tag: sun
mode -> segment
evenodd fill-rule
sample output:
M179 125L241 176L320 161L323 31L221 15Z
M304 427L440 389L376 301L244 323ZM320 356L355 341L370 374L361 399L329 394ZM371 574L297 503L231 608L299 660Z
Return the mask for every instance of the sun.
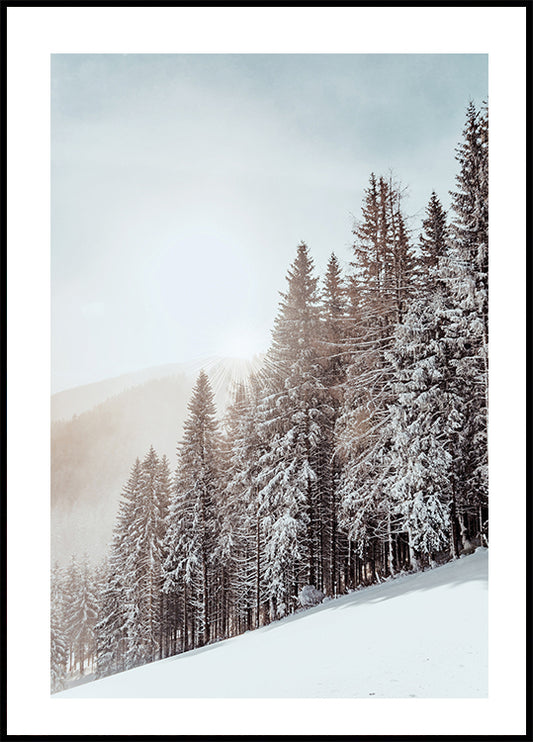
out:
M257 355L264 352L264 345L258 335L249 330L234 330L225 337L221 349L224 356L228 358L244 361L251 361Z

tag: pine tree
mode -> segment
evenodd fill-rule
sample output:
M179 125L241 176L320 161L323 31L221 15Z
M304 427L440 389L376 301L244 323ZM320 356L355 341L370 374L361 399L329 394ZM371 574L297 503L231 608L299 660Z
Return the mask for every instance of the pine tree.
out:
M241 630L259 627L266 619L266 583L265 579L267 532L264 514L268 508L263 500L259 480L261 472L261 459L268 449L267 440L262 437L260 432L262 383L257 376L251 375L231 411L233 420L230 438L231 442L227 467L228 475L224 496L223 531L231 536L226 536L227 556L222 555L221 559L230 558L234 583L232 588L237 614L237 623Z
M161 592L163 577L162 569L164 528L168 508L169 474L167 457L160 459L152 446L141 463L138 458L131 470L128 480L124 487L114 530L101 580L101 595L98 621L95 627L97 646L97 673L100 677L163 657L168 647L168 607Z
M65 609L64 616L64 629L67 642L68 657L67 672L72 675L75 671L75 657L73 635L76 627L70 625L69 609L73 602L78 589L80 574L79 565L76 556L72 554L69 564L65 571L63 582L63 592Z
M126 669L126 661L125 657L126 645L125 630L126 616L125 605L123 601L125 596L123 584L123 577L114 571L112 566L114 559L109 556L100 598L98 618L95 628L97 664L97 677L103 677Z
M342 399L343 385L346 375L346 363L350 356L351 348L350 344L351 334L348 305L348 293L339 263L333 252L329 259L322 287L321 316L320 332L318 336L320 352L323 370L323 376L333 402L338 406Z
M323 535L319 480L319 457L328 415L332 412L327 399L327 391L321 380L321 370L317 340L320 332L320 316L317 278L313 276L313 264L306 245L301 243L287 277L288 291L283 294L275 324L271 349L267 356L267 367L271 376L261 404L261 432L268 440L268 449L260 460L262 470L259 479L260 517L264 518L267 531L265 572L273 614L283 615L294 607L299 588L307 583L321 587L323 582L322 545Z
M488 114L486 106L479 113L472 103L468 106L462 144L455 150L460 169L456 179L457 189L452 195L453 220L450 259L450 283L457 307L455 314L451 319L448 331L449 343L453 344L457 394L465 400L465 419L461 445L461 466L456 469L458 497L458 516L463 544L467 546L471 537L487 541L486 527L488 492L487 430L488 394Z
M419 239L419 250L420 254L419 261L421 280L418 289L418 293L430 294L435 288L435 270L445 254L449 238L449 231L446 220L446 214L439 199L433 190L426 211L426 217L422 223L423 230Z
M414 290L415 261L401 208L401 192L392 182L371 174L362 209L363 218L355 227L354 259L349 285L351 313L351 356L344 385L344 409L337 422L337 453L344 466L339 486L341 525L353 543L356 560L347 565L346 581L352 585L365 576L369 562L372 580L376 577L377 565L386 563L388 573L393 574L393 555L396 547L396 505L385 483L385 463L390 446L390 406L394 399L394 372L388 355L396 328L404 321Z
M164 565L168 556L168 552L166 544L166 530L168 522L171 493L172 486L169 462L165 454L159 459L158 480L158 503L159 509L157 531L156 535L159 546L159 564L158 569L159 575L158 579L159 583L158 593L159 607L158 611L159 635L158 641L160 659L176 653L176 629L175 620L176 608L173 595L168 595L163 591L164 575Z
M244 474L247 463L242 454L242 434L248 407L247 394L245 384L241 383L236 386L233 403L229 407L225 417L222 444L223 471L221 477L222 490L219 510L220 524L217 557L222 567L222 572L219 577L222 599L221 611L222 615L221 631L223 635L231 634L235 628L238 633L251 627L253 604L253 586L250 579L250 562L252 557L251 540L247 518L247 483Z
M66 678L68 653L68 642L64 627L65 623L65 599L63 585L64 576L61 567L56 563L51 571L50 592L50 634L51 638L50 649L51 693L57 692L62 689Z
M217 508L220 489L218 465L220 454L220 441L212 390L206 373L202 370L198 376L188 408L189 415L184 425L184 435L179 448L179 456L175 487L170 503L166 541L167 557L164 567L165 574L164 591L169 593L181 591L183 606L183 623L184 648L206 644L211 640L211 627L216 596L214 592L216 568L215 558L217 539Z
M322 290L322 326L320 338L320 349L322 354L323 382L327 389L331 409L321 449L321 455L319 483L321 491L324 536L323 540L324 582L324 589L327 595L336 595L341 589L341 574L347 553L347 541L338 528L338 486L340 474L340 464L335 455L335 425L342 408L343 386L346 380L346 363L349 356L349 345L350 331L348 317L348 298L346 286L337 257L332 253L328 262Z
M141 476L141 461L137 458L131 470L130 475L123 489L112 538L107 557L107 574L102 592L98 622L95 628L97 643L97 673L99 678L128 668L128 639L127 635L128 605L128 571L127 562L130 552L131 542L129 536L131 523L133 523Z
M432 560L434 554L451 543L453 555L455 544L454 534L450 532L453 501L453 483L452 465L457 444L457 435L463 421L461 402L454 393L451 382L453 372L446 335L450 314L454 306L446 278L446 263L449 251L446 215L434 191L428 205L420 239L420 259L423 275L418 297L412 301L403 324L396 328L393 346L387 354L393 365L395 399L391 411L388 433L391 442L386 457L388 472L386 484L395 499L399 530L407 535L410 566L417 568L419 555Z
M161 477L161 464L154 448L152 446L141 463L137 485L133 493L133 505L128 526L128 538L127 555L125 563L125 596L128 612L125 629L127 634L127 663L130 667L153 661L160 654L159 641L162 630L161 602L162 574L162 526L165 504L163 500Z
M401 322L410 293L411 278L414 266L414 259L405 222L401 208L401 189L393 184L392 179L386 180L382 175L378 179L372 172L362 207L362 219L355 225L354 261L352 265L354 272L351 278L352 291L358 295L357 303L363 305L366 327L382 338L387 336L387 326Z
M85 554L80 565L73 559L71 567L69 586L69 604L67 608L67 623L69 640L71 647L73 664L78 666L79 674L84 676L86 665L92 664L96 651L94 628L98 615L97 592L93 573L89 565L88 558Z

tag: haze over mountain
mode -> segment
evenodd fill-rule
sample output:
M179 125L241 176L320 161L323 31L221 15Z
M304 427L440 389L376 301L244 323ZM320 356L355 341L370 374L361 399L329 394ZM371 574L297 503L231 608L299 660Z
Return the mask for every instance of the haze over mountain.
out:
M212 384L220 418L231 399L234 383L245 379L260 366L261 358L257 356L253 360L213 358L194 361L188 364L168 364L65 391L52 396L51 457L51 562L67 563L72 554L86 554L94 561L102 558L111 536L121 492L136 458L142 458L152 444L160 456L166 454L172 470L175 465L176 449L187 413L187 406L196 377L201 367L205 368Z

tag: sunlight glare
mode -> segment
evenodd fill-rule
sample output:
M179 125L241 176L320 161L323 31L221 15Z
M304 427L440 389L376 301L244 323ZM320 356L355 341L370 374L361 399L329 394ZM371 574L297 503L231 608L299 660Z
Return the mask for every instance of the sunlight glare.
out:
M258 337L249 331L240 329L234 331L225 338L222 349L224 357L246 361L252 361L255 355L262 353L265 349L262 347Z

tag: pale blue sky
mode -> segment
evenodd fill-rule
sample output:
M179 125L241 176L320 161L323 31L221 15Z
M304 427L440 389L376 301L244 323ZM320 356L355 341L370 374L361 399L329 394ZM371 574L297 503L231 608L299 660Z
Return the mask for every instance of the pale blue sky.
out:
M52 389L56 391L151 366L216 354L229 355L265 350L286 272L301 239L306 241L321 273L332 250L345 266L349 261L353 218L358 216L370 172L387 174L390 170L409 190L404 206L415 232L433 188L447 207L456 171L454 149L461 137L466 106L471 99L478 105L488 96L487 55L53 55L52 60Z

